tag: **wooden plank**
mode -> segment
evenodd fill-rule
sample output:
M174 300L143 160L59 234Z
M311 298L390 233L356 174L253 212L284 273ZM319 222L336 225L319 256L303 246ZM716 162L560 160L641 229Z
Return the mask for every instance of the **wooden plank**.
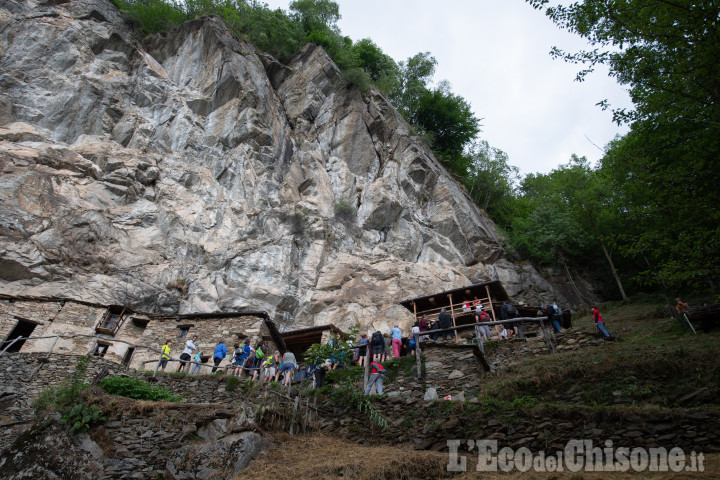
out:
M416 348L415 352L416 354L416 361L417 375L417 379L422 379L421 358L420 338L423 336L420 334L415 334Z

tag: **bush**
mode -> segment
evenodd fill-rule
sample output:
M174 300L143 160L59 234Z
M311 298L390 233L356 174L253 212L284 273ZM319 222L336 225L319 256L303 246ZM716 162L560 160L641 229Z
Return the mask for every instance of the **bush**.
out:
M147 0L143 1L131 0L113 0L113 2L120 10L124 11L129 18L137 24L137 29L143 34L147 35L159 33L165 33L179 26L188 19L186 15L178 4L169 1L159 0Z
M106 393L141 400L157 401L180 402L182 398L174 395L172 392L159 387L155 387L140 379L123 377L106 377L100 382L100 386Z
M80 402L79 396L81 391L87 388L88 384L84 380L89 362L89 356L79 357L72 376L57 386L48 388L42 391L32 404L37 416L49 409L60 411L70 408L75 404Z
M240 382L240 378L231 375L227 377L226 382L226 391L231 392L235 391L237 389Z
M371 84L369 76L362 70L358 68L353 68L343 71L342 76L350 86L356 86L362 92L366 92L370 88Z
M76 403L75 405L65 411L61 418L61 423L70 425L71 432L78 433L86 432L92 425L104 422L107 418L103 411L96 405L86 405L82 403Z
M346 225L353 225L357 216L357 211L356 207L352 204L351 200L346 198L342 198L337 201L334 206L335 219L339 220Z

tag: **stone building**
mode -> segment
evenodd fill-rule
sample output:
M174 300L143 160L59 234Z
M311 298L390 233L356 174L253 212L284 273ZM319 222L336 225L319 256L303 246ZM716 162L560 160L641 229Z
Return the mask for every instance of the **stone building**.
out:
M285 343L267 313L262 311L201 313L174 315L153 314L134 310L120 305L102 305L73 299L28 297L14 297L0 294L0 351L35 353L71 354L82 355L91 353L116 363L139 369L152 369L159 356L160 347L168 340L172 340L171 357L176 360L180 355L187 340L197 335L196 345L202 353L203 361L210 361L216 345L222 340L228 348L228 353L232 352L233 345L250 338L253 343L262 338L267 346L266 351L285 350ZM227 364L230 360L229 356L221 365Z

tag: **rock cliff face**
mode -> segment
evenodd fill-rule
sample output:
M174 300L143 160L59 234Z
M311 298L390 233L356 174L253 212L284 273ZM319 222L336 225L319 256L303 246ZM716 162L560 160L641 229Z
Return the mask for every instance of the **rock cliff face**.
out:
M282 325L334 323L344 328L357 321L376 329L410 319L398 300L499 278L514 299L536 302L553 288L530 267L508 262L490 221L450 177L381 94L348 86L322 48L309 45L286 66L231 36L221 19L211 17L189 22L173 33L139 42L114 6L104 0L38 2L5 0L0 7L0 289L7 294L62 296L165 312L265 309Z

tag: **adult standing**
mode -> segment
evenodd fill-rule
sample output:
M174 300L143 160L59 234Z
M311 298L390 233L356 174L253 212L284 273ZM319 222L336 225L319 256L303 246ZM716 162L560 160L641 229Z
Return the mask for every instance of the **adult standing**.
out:
M384 350L384 340L381 332L376 330L371 337L370 344L372 355L371 359L381 361Z
M365 395L369 395L374 383L376 386L376 390L378 395L383 395L383 378L385 374L385 368L381 364L376 361L372 361L371 366L371 374L366 387L365 391Z
M361 337L358 342L359 347L358 348L358 361L359 365L364 366L367 355L367 349L368 343L367 334L361 334Z
M438 317L441 330L442 329L446 329L452 327L452 318L445 308L442 308L440 313ZM442 334L443 340L447 340L448 336L451 340L455 338L455 330L450 332L443 332Z
M188 363L191 359L192 354L197 348L194 342L196 341L198 337L195 334L191 339L186 342L184 350L180 357L180 363L178 367L177 372L179 372L185 368Z
M594 305L592 305L592 311L593 319L596 325L598 331L606 338L610 338L612 336L608 332L606 328L600 312L598 308Z
M399 327L399 324L396 323L391 331L392 340L393 356L397 359L400 355L402 343L402 333Z
M547 316L548 320L555 330L555 328L556 328L553 322L555 314L555 310L553 306L549 304L545 304L547 305L543 305L543 311L546 316Z
M223 361L227 354L227 348L222 340L221 340L214 350L213 357L214 366L211 373L215 373L220 363Z
M553 321L552 322L555 333L558 333L562 331L561 321L562 321L563 312L561 308L556 304L558 303L553 303L552 306L554 309Z
M297 369L297 362L295 357L293 353L288 350L283 356L283 362L278 371L276 375L276 382L280 375L287 372L285 381L285 385L289 385L292 379L292 371Z
M501 320L508 320L516 318L518 313L517 309L506 300L503 304L500 309ZM512 323L512 324L504 325L507 330L508 325L510 326L510 329L514 331L515 335L519 335L519 330L516 323Z
M479 325L478 329L479 328L481 336L485 338L486 340L490 340L492 335L491 328L487 325ZM475 314L475 322L478 323L482 322L491 321L487 313L481 310Z
M265 366L263 382L268 382L277 375L277 369L280 362L280 352L276 350L264 363Z

